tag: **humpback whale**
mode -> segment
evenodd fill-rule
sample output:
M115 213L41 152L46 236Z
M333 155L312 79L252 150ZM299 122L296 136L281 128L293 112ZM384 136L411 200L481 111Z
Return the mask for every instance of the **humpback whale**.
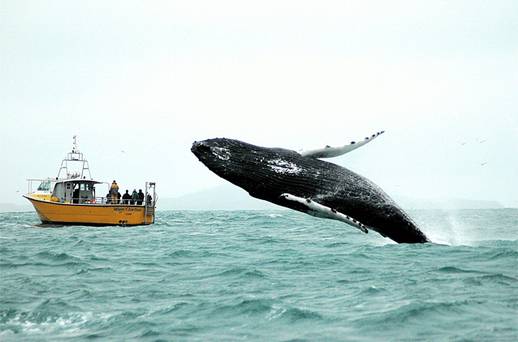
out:
M325 146L324 148L297 152L290 149L261 147L237 140L225 138L217 138L193 142L191 150L199 160L214 173L246 191L253 197L318 217L339 220L365 233L372 230L399 243L424 243L430 241L405 212L378 186L364 177L348 169L320 159L334 157L347 153L364 145L381 135L382 131L357 141L338 147Z

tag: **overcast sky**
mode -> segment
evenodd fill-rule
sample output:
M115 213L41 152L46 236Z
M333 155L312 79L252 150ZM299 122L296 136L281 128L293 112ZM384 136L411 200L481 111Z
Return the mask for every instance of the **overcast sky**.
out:
M221 184L225 181L212 174L189 152L192 141L215 137L230 137L261 145L298 149L340 144L383 130L387 133L361 149L332 160L371 179L389 193L419 198L464 198L497 200L506 205L518 206L518 1L281 1L27 1L0 1L0 133L2 202L22 203L21 194L26 191L26 178L55 176L61 160L70 149L73 135L78 134L80 146L90 162L94 178L109 181L117 179L122 189L139 187L147 180L156 180L160 196L173 197Z

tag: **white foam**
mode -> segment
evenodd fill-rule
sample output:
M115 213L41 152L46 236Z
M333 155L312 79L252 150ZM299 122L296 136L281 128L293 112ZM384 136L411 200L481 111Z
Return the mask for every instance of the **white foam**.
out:
M59 317L55 318L49 317L43 322L34 322L24 315L18 314L7 322L8 325L12 325L19 326L22 330L25 333L33 335L53 333L56 334L60 334L63 336L75 336L83 332L82 326L93 318L93 312L85 312L83 313L71 313L64 317Z
M283 215L281 214L268 214L268 217L272 218L276 218L283 217Z

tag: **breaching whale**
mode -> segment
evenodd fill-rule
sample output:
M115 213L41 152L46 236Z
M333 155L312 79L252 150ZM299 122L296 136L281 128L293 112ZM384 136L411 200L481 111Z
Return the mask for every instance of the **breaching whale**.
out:
M338 156L351 151L371 141L384 132L382 131L359 141L338 147L327 146L320 149L298 152L286 149L260 147L234 139L218 138L194 142L191 150L204 165L219 176L244 189L253 197L318 217L338 220L346 223L366 233L371 229L399 243L422 243L430 241L410 218L382 189L369 180L341 166L318 159Z

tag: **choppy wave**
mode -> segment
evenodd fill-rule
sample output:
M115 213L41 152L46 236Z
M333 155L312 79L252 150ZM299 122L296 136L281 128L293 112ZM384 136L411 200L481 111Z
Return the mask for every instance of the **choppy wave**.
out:
M291 211L191 212L158 212L157 223L152 226L130 228L65 226L49 228L40 226L35 213L0 213L0 341L34 340L276 340L282 341L321 340L350 340L359 341L382 340L406 341L425 340L485 340L518 341L518 210L480 210L450 212L416 211L410 213L436 244L398 245L374 233L366 235L339 222L318 219Z

